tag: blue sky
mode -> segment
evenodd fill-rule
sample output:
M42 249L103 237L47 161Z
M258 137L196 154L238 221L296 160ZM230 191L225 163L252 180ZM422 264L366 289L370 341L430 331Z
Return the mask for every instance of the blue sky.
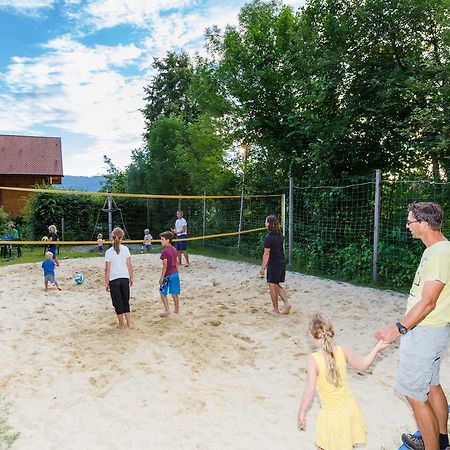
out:
M108 155L117 166L123 168L130 162L131 150L141 147L144 122L139 109L143 107L143 88L150 81L153 58L164 56L168 50L184 49L190 53L203 52L203 33L205 28L214 24L222 29L228 24L236 24L238 11L247 2L242 0L60 0L0 0L0 134L61 136L62 140L64 174L90 176L104 173L103 154ZM285 0L296 9L303 4L303 0Z

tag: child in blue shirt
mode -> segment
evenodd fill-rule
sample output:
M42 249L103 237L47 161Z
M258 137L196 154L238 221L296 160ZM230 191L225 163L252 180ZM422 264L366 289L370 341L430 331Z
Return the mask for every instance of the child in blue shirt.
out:
M49 251L47 251L45 255L46 256L46 260L42 262L42 266L44 273L44 283L45 289L47 292L48 286L48 281L56 286L58 290L61 290L61 288L58 284L56 280L55 273L55 268L56 264L53 258L53 253Z

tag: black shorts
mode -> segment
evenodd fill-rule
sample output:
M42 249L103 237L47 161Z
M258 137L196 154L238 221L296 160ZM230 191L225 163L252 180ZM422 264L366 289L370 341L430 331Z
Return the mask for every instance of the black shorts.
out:
M283 264L269 264L267 267L267 281L268 283L277 284L281 283L285 281L285 277L286 267L285 263L281 263Z
M119 278L110 281L109 283L111 299L117 315L131 312L130 311L130 304L129 306L130 293L129 278Z

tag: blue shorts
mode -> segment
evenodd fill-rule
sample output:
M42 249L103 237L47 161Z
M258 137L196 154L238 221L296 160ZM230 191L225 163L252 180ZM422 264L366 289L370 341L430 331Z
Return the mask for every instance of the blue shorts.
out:
M176 243L176 247L177 251L186 251L187 249L187 241L177 241ZM177 235L177 239L183 239L187 238L187 234Z
M46 274L48 275L44 275L44 282L47 283L49 282L53 284L56 284L56 281L55 274Z
M165 277L164 278L164 282L159 288L161 294L167 296L168 294L175 295L179 295L181 290L179 274L176 272L174 273L169 275Z
M417 326L401 337L399 352L399 363L397 377L394 388L397 394L411 398L423 402L427 400L430 385L433 386L440 384L439 373L441 358L448 345L450 334L450 326L441 327Z

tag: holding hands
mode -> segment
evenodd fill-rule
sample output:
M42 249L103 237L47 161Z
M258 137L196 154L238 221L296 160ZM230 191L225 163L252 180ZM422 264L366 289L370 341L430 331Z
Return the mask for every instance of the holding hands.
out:
M375 333L375 338L389 344L395 341L400 335L399 331L395 325L379 330Z

